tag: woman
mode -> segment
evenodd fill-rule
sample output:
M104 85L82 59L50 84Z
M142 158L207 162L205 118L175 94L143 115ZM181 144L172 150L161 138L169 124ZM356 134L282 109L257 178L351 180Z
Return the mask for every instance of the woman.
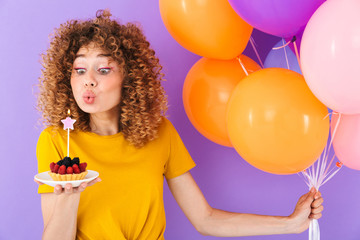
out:
M173 125L164 116L167 109L166 95L161 85L162 77L160 64L140 28L132 24L122 25L110 18L111 14L107 11L98 11L95 19L84 21L73 20L61 25L52 36L50 47L43 56L43 68L40 80L40 92L38 106L47 127L40 135L37 147L38 168L40 172L48 171L51 162L55 162L63 158L67 148L67 133L62 128L60 120L65 118L68 108L76 122L70 138L70 157L79 157L81 162L87 162L89 168L99 172L103 181L98 178L73 189L69 183L63 190L59 184L54 188L40 183L41 202L44 222L43 239L164 239L165 223L165 215L163 201L163 181L164 175L174 197L194 227L203 235L222 236L240 236L274 234L300 233L308 228L311 219L317 219L321 217L323 198L314 189L300 198L293 213L287 217L265 216L250 214L233 213L211 208L189 172L195 165Z

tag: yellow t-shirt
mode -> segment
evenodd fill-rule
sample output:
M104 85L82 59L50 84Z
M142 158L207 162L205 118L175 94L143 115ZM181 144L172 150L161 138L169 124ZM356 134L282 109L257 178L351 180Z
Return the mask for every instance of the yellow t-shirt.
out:
M128 240L163 239L166 224L163 200L163 175L168 179L178 176L188 171L196 165L189 154L176 130L169 120L163 118L163 122L159 129L159 138L147 143L142 149L137 149L128 143L121 132L111 136L101 136L91 132L70 131L70 158L79 157L81 162L88 162L87 169L99 172L102 181L86 189L81 195L78 211L77 222L77 239L91 239L95 240L108 239L124 239ZM60 161L67 153L67 131L60 129L56 130L51 126L42 131L37 144L38 172L50 171L49 163ZM46 185L40 185L37 193L44 193L53 192L53 187Z

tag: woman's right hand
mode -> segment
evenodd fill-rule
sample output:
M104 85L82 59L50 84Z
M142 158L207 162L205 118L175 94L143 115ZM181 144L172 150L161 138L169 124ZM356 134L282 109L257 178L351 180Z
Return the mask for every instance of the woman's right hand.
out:
M101 181L101 180L99 177L89 182L83 182L80 186L76 187L71 187L73 186L69 183L68 182L63 189L62 186L58 184L59 185L55 185L54 189L54 193L57 195L59 195L63 193L68 194L76 193L80 193L84 191L86 188L86 187L94 185L96 183ZM34 179L34 181L40 185L44 184Z
M44 230L42 239L46 240L49 239L53 240L58 239L75 239L76 233L77 214L80 200L80 193L84 191L87 187L93 185L101 180L99 177L87 183L83 182L79 187L73 187L70 183L66 184L64 189L61 185L55 185L53 193L45 193L41 194L41 205L43 216L44 226ZM65 228L59 228L59 226L68 226ZM34 181L41 185L43 184L35 180Z

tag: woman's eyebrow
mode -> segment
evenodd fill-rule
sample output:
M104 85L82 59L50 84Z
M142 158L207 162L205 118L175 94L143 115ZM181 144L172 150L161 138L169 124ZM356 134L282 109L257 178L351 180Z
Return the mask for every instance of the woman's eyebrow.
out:
M98 54L97 57L109 57L112 55L110 54ZM77 58L84 57L85 57L85 54L76 54L75 59Z

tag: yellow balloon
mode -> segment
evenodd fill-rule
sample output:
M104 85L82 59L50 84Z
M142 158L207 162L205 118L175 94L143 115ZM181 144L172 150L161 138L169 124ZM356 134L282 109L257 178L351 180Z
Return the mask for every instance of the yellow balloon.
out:
M329 118L324 118L328 113L327 109L312 93L308 87L302 75L290 70L278 68L266 68L251 74L239 82L232 94L227 107L227 126L229 138L233 146L243 159L255 167L266 172L277 174L292 174L304 170L313 164L320 155L326 144L329 132Z
M229 60L239 56L244 50L250 38L253 27L244 21L233 9L227 0L200 0L159 0L159 6L162 19L167 29L174 39L181 45L188 50L194 53L208 58L223 59Z

